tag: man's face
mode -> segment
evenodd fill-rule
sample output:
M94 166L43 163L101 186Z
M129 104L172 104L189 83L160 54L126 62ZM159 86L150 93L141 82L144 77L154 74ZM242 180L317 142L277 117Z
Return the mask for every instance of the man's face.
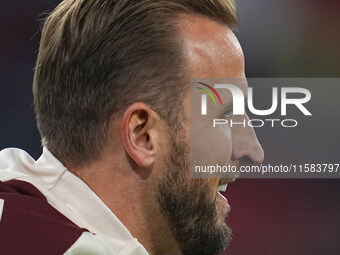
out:
M263 151L252 128L231 128L226 125L221 128L215 129L213 134L208 137L200 135L208 129L209 118L226 118L224 114L229 114L232 109L232 98L230 94L221 95L223 105L221 109L210 112L203 123L197 123L190 130L190 117L200 112L200 106L190 104L189 91L184 103L185 105L186 125L180 125L168 129L171 137L170 144L169 168L159 184L158 199L162 213L166 216L174 236L183 254L217 254L224 250L231 238L231 231L224 221L229 210L229 205L227 201L218 191L218 185L234 180L217 178L213 179L190 179L190 151L202 160L207 162L211 160L224 165L228 164L237 165L240 160L246 159L259 164L263 159ZM237 39L229 28L207 19L195 16L184 15L180 22L180 26L182 30L191 78L245 78L243 53ZM240 83L239 87L245 92L247 87L246 83ZM198 89L196 93L191 93L191 97L200 96ZM201 100L190 100L196 102ZM248 117L242 115L243 119Z

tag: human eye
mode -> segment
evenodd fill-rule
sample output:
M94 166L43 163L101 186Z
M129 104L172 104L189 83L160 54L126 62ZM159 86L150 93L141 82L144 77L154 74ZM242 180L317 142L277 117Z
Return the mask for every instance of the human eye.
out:
M229 119L231 119L233 116L233 109L232 109L228 110L228 111L224 113L224 116Z

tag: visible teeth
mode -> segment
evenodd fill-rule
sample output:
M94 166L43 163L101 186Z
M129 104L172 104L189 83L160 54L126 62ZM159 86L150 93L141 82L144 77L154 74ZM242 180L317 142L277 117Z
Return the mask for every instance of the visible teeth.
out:
M219 185L217 191L219 192L220 191L225 192L227 188L228 184L223 184L225 185Z

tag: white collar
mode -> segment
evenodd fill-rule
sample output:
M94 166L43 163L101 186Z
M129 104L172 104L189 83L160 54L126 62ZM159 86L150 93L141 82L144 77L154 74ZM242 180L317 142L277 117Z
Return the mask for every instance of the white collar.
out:
M9 149L5 151L9 152L11 164L9 168L18 172L18 163L20 166L20 173L26 174L20 179L27 179L25 176L29 176L29 181L37 187L46 197L50 204L67 217L77 225L88 230L93 233L105 238L111 245L114 250L119 254L136 254L143 255L148 253L142 245L131 234L128 230L116 216L90 188L86 183L66 169L66 168L47 148L43 148L43 153L40 158L36 161L25 152L17 149Z

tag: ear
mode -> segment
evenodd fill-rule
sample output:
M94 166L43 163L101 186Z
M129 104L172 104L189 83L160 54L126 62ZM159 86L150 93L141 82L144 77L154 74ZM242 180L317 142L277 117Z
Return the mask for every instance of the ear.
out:
M143 168L147 168L151 166L154 162L155 158L155 138L154 133L156 128L155 127L158 117L156 113L147 105L143 103L134 103L126 110L122 118L121 127L121 134L124 145L126 150L129 155L136 163L139 167Z

